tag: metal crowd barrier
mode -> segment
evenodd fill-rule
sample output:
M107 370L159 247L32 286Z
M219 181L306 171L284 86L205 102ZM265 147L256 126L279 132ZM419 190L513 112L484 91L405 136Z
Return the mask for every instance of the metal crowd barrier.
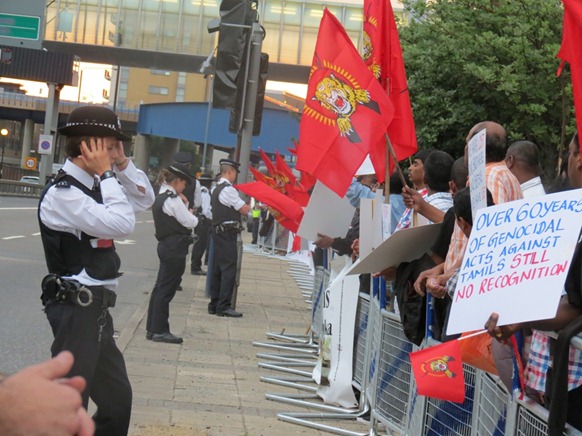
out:
M362 435L499 436L503 435L538 436L548 435L548 410L526 398L521 398L518 389L510 393L498 377L464 364L466 399L462 404L419 396L415 384L409 357L410 352L417 349L404 335L399 316L391 311L386 304L385 289L374 284L372 295L359 294L355 329L352 385L359 394L359 409L346 409L324 404L316 395L317 388L306 371L301 372L297 368L308 363L314 364L318 349L306 359L305 348L288 338L294 335L274 336L269 338L290 342L279 346L278 350L287 354L256 355L280 362L262 367L278 370L285 367L300 378L260 377L263 381L294 389L294 393L266 394L267 399L283 403L317 410L317 412L282 412L278 414L279 420L335 434L355 436ZM321 268L315 270L308 307L311 312L311 338L315 345L321 333L322 319L321 296L329 283L329 273ZM437 345L428 328L425 345ZM564 435L582 435L567 424ZM582 350L582 340L575 338L571 343ZM305 391L307 394L297 394L295 390ZM433 318L429 312L428 323ZM302 271L295 271L300 276ZM429 303L427 310L432 310Z

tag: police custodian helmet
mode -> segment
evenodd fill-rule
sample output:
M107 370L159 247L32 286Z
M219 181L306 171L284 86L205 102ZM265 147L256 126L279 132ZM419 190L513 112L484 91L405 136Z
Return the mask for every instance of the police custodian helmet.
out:
M112 110L102 106L83 106L73 110L69 115L65 126L58 129L59 133L66 136L82 136L105 137L115 137L116 139L124 141L131 140L131 138L122 132L120 120Z

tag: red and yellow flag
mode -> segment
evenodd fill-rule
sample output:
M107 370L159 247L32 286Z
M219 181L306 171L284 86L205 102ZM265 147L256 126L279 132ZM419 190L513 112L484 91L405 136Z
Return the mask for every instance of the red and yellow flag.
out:
M557 56L563 60L569 63L572 81L577 127L579 134L582 134L582 35L582 1L578 0L562 0L564 7L564 13L562 43L561 47ZM581 144L580 142L582 152L582 141Z
M265 183L260 181L236 185L237 189L269 206L274 213L272 214L280 224L292 232L296 233L304 213L303 209L297 202L275 189Z
M377 162L386 150L385 134L393 116L394 109L388 97L376 79L363 62L352 42L340 23L326 8L320 26L309 80L307 97L300 125L300 146L298 150L297 168L311 174L343 198L356 171L369 153L373 162Z
M460 345L458 339L411 353L410 354L411 364L419 395L460 403L464 402L465 394L465 383L461 355Z
M394 117L387 130L390 139L398 160L402 160L414 154L418 149L414 122L408 89L403 57L393 10L389 0L364 0L364 39L363 58L365 63L379 81L389 97L394 107ZM371 158L379 181L383 181L385 173L385 154L382 162L375 161L373 155ZM390 175L392 172L392 160L391 162Z

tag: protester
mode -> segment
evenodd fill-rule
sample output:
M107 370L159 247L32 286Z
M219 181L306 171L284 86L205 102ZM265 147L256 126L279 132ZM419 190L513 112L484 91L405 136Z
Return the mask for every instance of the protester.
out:
M465 163L468 164L468 143L481 129L486 129L486 144L485 148L486 164L486 187L491 193L495 205L523 198L519 182L506 166L504 160L506 153L506 132L502 126L493 122L487 121L479 123L472 127L466 139L465 156ZM464 235L458 225L455 225L448 252L444 263L422 273L417 280L414 285L417 292L425 292L426 278L435 276L437 280L431 280L435 285L444 286L455 270L460 267L468 239Z
M192 209L188 209L189 201L182 194L186 186L193 183L187 167L176 162L160 173L160 192L156 198L152 207L155 229L155 236L158 241L157 252L160 262L158 273L155 285L150 298L146 328L146 339L161 342L177 344L182 343L183 339L171 333L169 325L169 306L181 281L184 272L189 245L193 243L192 229L198 224L198 219L192 213Z
M208 313L229 317L242 317L242 313L238 312L231 307L236 275L238 257L237 246L237 238L242 229L241 220L241 214L247 214L251 207L239 197L238 191L231 185L236 181L240 164L230 159L220 159L219 164L221 177L212 194L212 215L214 252L213 265L210 288L210 302L208 306Z
M545 191L540 176L539 151L537 145L529 141L517 141L509 146L505 159L507 167L520 183L522 193L524 198L537 197L535 196L545 195Z
M51 350L53 356L66 349L73 353L75 361L68 376L83 376L88 386L83 393L83 404L86 409L90 397L98 408L94 417L97 435L127 434L131 413L132 393L123 356L115 344L113 322L108 308L115 305L120 263L113 239L127 237L135 228L135 213L150 207L154 199L153 189L146 175L125 156L122 141L131 139L121 132L118 116L106 107L88 106L77 108L70 113L65 127L58 130L67 137L65 151L69 157L57 175L49 181L42 194L39 204L39 224L49 275L43 279L43 301L47 318L51 326L54 338Z
M565 292L560 301L557 312L554 318L501 326L497 325L499 317L497 313L492 313L485 326L491 336L500 342L504 342L516 332L521 329L535 329L543 331L552 331L562 329L582 314L582 239L579 237L566 281ZM579 430L582 430L582 371L582 351L570 346L568 369L568 394L566 404L562 406L567 408L567 422ZM550 350L544 351L539 361L528 362L531 372L526 381L530 387L540 391L547 391L546 380L551 360L550 356L546 357ZM582 163L578 133L576 133L569 146L568 171L568 176L571 186L575 188L582 188Z
M84 379L78 376L70 378L66 378L74 362L73 355L67 351L63 351L50 360L24 369L15 374L5 378L0 375L0 434L4 436L37 435L44 434L87 436L93 435L96 426L83 407L81 393L85 388L86 384Z
M408 173L410 181L413 185L414 190L418 191L421 196L425 196L427 193L427 189L425 185L425 179L424 162L433 151L434 150L419 150L415 155L413 159L413 163L409 166ZM408 207L402 215L395 229L395 231L410 227L414 225L414 211ZM405 192L403 189L403 195Z

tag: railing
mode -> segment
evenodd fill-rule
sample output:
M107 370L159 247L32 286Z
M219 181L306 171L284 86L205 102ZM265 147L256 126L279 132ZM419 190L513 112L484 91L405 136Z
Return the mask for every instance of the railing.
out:
M266 399L319 410L318 412L280 412L277 417L284 421L336 434L357 436L365 435L498 436L504 435L519 436L543 436L548 434L548 410L525 398L520 400L520 391L509 392L499 378L468 365L464 365L466 389L466 400L461 404L420 396L413 377L408 352L418 349L404 337L399 316L383 304L383 297L377 298L375 290L373 296L360 294L354 345L353 387L360 392L360 411L371 410L370 420L365 431L354 426L355 415L353 410L344 409L343 413L324 413L320 411L332 408L313 395L304 395L300 401L295 393L275 394L266 394ZM302 379L301 389L316 391L312 379ZM582 433L567 425L564 435L578 435ZM573 346L582 349L582 338L576 337L570 342ZM321 321L312 318L312 329L317 327ZM288 346L282 349L287 352L286 359L293 357ZM262 377L261 381L272 383L273 377ZM438 343L429 337L426 343L432 345ZM259 364L261 367L280 370L279 366L271 367ZM297 388L298 384L288 383L288 387ZM314 280L314 291L319 284Z
M4 179L0 179L0 196L15 196L24 197L39 198L44 186L40 184L35 184Z

